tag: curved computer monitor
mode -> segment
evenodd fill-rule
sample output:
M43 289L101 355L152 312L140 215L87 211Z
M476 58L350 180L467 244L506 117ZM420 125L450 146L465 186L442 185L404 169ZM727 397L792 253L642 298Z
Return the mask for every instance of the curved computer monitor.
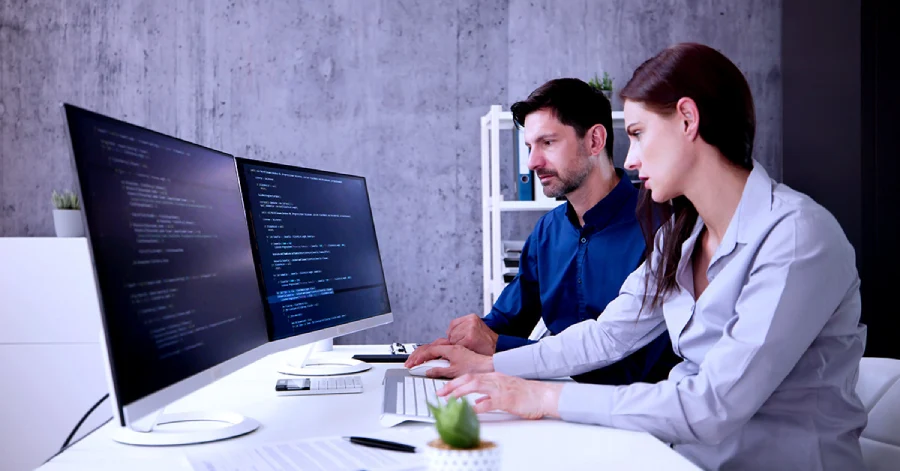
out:
M265 301L270 347L279 350L337 336L391 322L392 314L365 178L356 176L241 158L236 160L261 291ZM306 355L282 366L281 373L312 375L352 373L369 368L364 363L347 358L310 359L308 349Z
M211 441L251 432L259 423L232 413L195 413L164 415L160 412L172 402L275 351L391 321L389 304L385 301L378 310L367 309L364 315L335 313L331 319L320 317L310 322L295 322L293 330L285 331L282 321L270 315L273 302L262 298L254 252L234 157L220 152L66 104L64 110L98 292L110 393L120 431L113 437L128 444L163 445ZM187 432L160 430L158 424L194 420L224 421L229 426ZM364 263L376 263L381 271L380 258L368 256ZM275 299L290 299L288 294L280 293ZM298 286L297 299L307 295ZM346 305L331 304L335 310Z

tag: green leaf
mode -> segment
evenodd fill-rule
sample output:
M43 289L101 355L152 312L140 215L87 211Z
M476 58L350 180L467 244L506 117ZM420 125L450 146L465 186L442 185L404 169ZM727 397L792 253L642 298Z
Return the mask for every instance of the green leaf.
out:
M610 90L610 92L613 88L613 83L611 78L608 73L609 72L604 72L603 77L600 83L600 86L601 90Z
M441 407L427 404L435 418L437 431L444 443L454 448L463 449L468 449L476 447L480 444L480 424L475 412L466 400L461 400L451 396L448 400L446 405Z
M51 199L53 204L56 209L63 209L76 210L80 209L78 197L75 193L68 191L61 193L53 191Z
M592 87L597 90L604 91L611 91L613 88L613 83L612 79L609 75L608 72L604 72L601 79L596 73L587 83Z

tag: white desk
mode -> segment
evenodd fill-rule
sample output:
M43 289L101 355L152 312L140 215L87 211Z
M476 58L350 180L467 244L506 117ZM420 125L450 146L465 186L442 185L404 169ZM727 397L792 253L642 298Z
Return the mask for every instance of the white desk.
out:
M219 409L234 411L259 420L263 424L257 431L242 437L213 443L178 447L138 447L119 444L108 437L109 431L114 425L110 422L39 469L43 471L83 470L191 470L183 456L188 451L214 451L235 446L252 445L330 435L357 435L377 437L421 446L437 436L433 425L407 423L386 429L379 424L383 391L382 382L384 369L403 367L399 364L375 364L373 369L363 373L364 392L360 394L321 396L274 396L274 383L280 376L275 370L285 356L281 353L263 359L173 404L166 412ZM697 469L694 465L649 434L549 420L506 420L494 422L482 422L482 437L499 443L503 450L503 467L507 470L665 469L671 471ZM336 346L333 354L372 353L388 353L388 346Z
M77 421L107 390L100 339L101 327L96 290L86 238L0 238L0 379L0 468L4 471L23 471L33 469L58 450ZM99 425L107 415L107 408L93 416L85 423L86 431Z

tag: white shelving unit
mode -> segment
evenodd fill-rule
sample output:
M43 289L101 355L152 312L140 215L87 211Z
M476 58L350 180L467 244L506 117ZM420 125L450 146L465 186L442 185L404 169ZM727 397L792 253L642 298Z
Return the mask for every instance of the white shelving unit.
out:
M506 285L503 279L503 260L501 236L501 213L511 211L536 211L547 212L558 206L562 202L552 201L505 201L500 191L500 130L513 130L514 124L511 111L503 111L500 105L492 105L488 113L480 118L481 130L482 200L483 241L483 313L489 312L493 304ZM621 111L612 113L614 127L619 128L624 127L624 117ZM539 182L535 182L535 192L540 191Z

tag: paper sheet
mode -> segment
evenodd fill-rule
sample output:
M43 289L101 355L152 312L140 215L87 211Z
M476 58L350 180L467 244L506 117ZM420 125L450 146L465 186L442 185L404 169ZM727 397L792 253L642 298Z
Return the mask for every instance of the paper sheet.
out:
M416 469L424 469L425 463L423 453L405 453L378 449L352 444L340 437L326 437L269 444L252 447L241 447L213 453L188 453L187 458L194 471L292 471L296 470L311 471L392 471Z

